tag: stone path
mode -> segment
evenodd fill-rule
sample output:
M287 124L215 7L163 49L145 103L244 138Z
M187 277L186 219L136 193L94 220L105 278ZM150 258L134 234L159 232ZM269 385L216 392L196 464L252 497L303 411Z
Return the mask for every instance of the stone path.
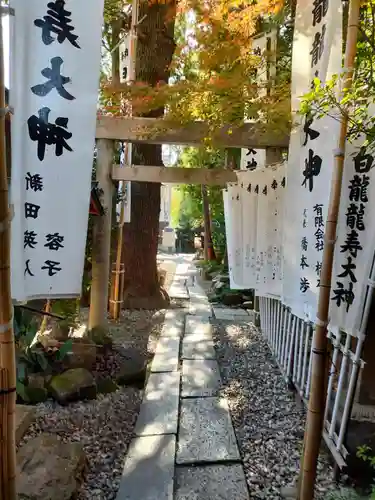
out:
M117 500L248 500L249 496L241 461L227 403L220 395L221 380L213 344L210 318L212 311L203 289L197 285L195 278L196 271L189 258L180 258L170 293L172 298L190 299L188 315L175 309L168 311L151 368L135 430L135 436L128 450Z

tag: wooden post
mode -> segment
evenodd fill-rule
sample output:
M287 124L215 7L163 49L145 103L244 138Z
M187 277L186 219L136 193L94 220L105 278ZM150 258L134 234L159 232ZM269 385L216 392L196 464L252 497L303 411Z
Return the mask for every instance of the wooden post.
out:
M4 54L2 24L0 14L0 370L2 378L0 387L4 396L1 402L6 402L7 412L7 417L0 422L0 436L3 441L0 449L2 466L0 472L0 491L4 493L3 499L16 500L16 460L15 427L16 381L15 348L13 326L13 311L11 299L10 280L10 215L6 158L5 125L6 120L4 74Z
M107 321L108 292L110 273L111 224L112 214L112 202L114 191L111 176L114 148L112 140L104 139L97 140L97 156L96 177L100 193L101 201L105 214L102 216L94 218L92 258L92 279L90 303L89 325L89 329L99 326L105 326Z
M340 202L348 121L347 116L342 116L339 140L332 177L331 189L326 227L321 276L321 285L319 295L315 341L312 352L312 367L311 390L309 402L299 486L299 500L312 500L314 496L314 490L319 452L324 421L324 416L327 386L326 370L327 342L326 330L327 326L331 285L331 278L336 237L336 229ZM360 9L360 0L351 0L350 6L345 59L346 77L343 88L350 89L352 84L353 70L355 59Z

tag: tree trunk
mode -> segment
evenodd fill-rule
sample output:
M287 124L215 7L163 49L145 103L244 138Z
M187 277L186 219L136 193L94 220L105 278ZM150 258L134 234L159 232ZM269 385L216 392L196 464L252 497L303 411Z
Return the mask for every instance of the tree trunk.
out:
M205 260L209 260L211 261L216 260L215 252L213 245L211 227L211 222L209 202L207 190L207 186L202 185L202 197L203 205L204 227L204 231L205 235L204 240L204 250Z
M124 307L129 308L153 309L165 307L169 301L168 295L159 285L156 259L158 243L160 204L160 184L152 183L140 183L132 182L131 222L124 225L124 237L123 241L125 273L125 286ZM138 18L143 21L138 25L136 51L136 81L144 82L154 86L161 82L168 83L169 69L175 48L174 39L174 25L176 10L176 1L172 0L163 3L140 0ZM162 166L162 150L160 145L137 144L133 146L133 163L137 165ZM148 114L149 118L163 116L165 110L161 109Z

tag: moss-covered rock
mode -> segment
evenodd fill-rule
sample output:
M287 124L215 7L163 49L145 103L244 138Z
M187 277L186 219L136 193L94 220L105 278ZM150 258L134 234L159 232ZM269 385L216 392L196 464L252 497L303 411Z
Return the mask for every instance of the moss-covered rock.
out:
M83 368L76 368L74 369L70 369L60 374L53 377L50 383L49 388L51 395L55 399L61 404L66 404L72 401L87 399L95 399L97 394L97 388L96 383L91 373L87 370Z
M119 387L110 377L106 377L97 381L97 392L103 394L108 394L114 392L116 392L119 388Z

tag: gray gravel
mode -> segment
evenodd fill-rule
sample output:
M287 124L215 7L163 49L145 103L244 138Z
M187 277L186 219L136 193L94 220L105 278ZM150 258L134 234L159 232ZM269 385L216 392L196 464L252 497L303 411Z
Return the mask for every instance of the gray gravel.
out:
M99 395L97 399L93 401L78 402L64 407L51 400L36 406L36 421L29 429L22 442L24 442L42 432L48 432L59 435L63 441L70 442L76 441L83 444L87 459L87 469L78 500L115 500L118 488L127 449L133 435L133 431L138 415L143 391L132 387L123 387L114 393L106 395ZM155 314L153 311L124 311L119 322L111 322L110 327L115 343L124 347L134 347L148 360L152 358L163 321L165 311L160 311Z
M238 325L220 322L216 322L214 329L214 341L224 386L223 392L228 401L237 438L244 464L245 473L251 498L272 500L284 498L288 490L296 484L305 426L305 409L296 403L293 394L289 392L266 343L256 328L247 324ZM326 491L332 489L332 469L326 457L322 457L319 466L319 473L316 498L323 498Z

